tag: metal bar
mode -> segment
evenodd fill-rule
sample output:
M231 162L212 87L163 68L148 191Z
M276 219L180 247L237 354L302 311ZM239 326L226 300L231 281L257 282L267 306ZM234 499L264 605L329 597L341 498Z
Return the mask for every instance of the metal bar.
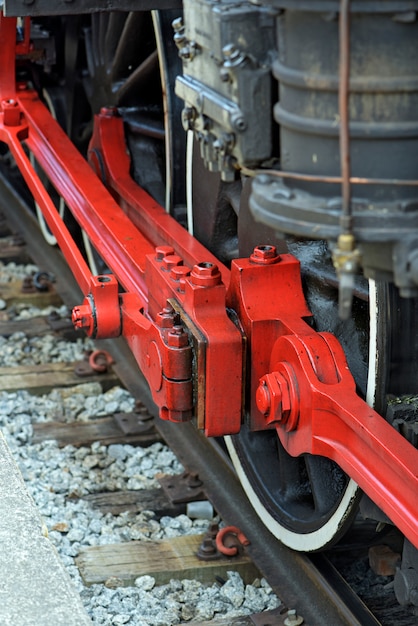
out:
M75 218L88 235L99 254L108 260L110 268L126 290L140 295L142 299L147 300L147 290L143 276L146 255L153 252L153 246L140 232L133 228L132 223L112 197L58 124L52 117L35 92L29 90L19 93L18 101L29 125L29 133L26 143L50 181L69 206ZM67 259L71 266L73 259Z
M273 348L272 362L276 362L274 369L286 377L294 422L290 423L284 413L276 414L278 435L287 451L293 456L308 453L326 456L336 461L389 517L414 545L418 546L418 451L387 422L357 395L355 382L347 366L344 353L337 339L331 333L313 333L304 336L293 334L280 337ZM286 372L282 367L286 363Z
M20 138L14 127L8 128L0 125L0 136L3 141L7 143L26 182L35 200L41 208L49 227L56 237L58 244L67 260L70 264L74 275L83 292L87 292L89 287L91 272L78 249L45 188L22 147Z
M33 16L33 17L55 15L85 14L97 12L124 11L148 11L156 9L164 10L171 9L182 9L182 4L181 0L54 0L52 3L51 0L4 0L4 14L8 17Z
M341 0L339 23L340 53L339 64L339 104L340 126L339 132L342 187L342 206L341 225L343 233L351 233L351 199L350 176L350 142L349 119L349 87L350 65L350 0Z
M135 183L130 174L130 160L126 151L123 124L123 120L115 114L115 111L103 109L100 115L96 116L94 134L91 145L99 149L106 167L108 176L107 184L116 193L118 200L134 224L152 241L157 245L164 241L167 245L171 245L186 264L192 266L201 262L209 262L217 265L221 273L223 283L228 287L230 278L230 272L222 263L191 235L160 206L142 189Z
M0 57L1 55L0 72L0 101L11 99L15 97L16 89L15 66L16 29L16 19L5 20L2 16L0 11L1 36Z

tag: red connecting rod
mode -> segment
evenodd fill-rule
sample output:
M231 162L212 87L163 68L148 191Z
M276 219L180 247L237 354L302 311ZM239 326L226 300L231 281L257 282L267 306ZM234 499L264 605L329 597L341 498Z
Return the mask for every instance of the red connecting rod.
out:
M299 262L290 255L274 256L268 249L263 253L270 255L270 263L264 266L247 259L233 260L228 302L238 313L252 351L251 395L249 399L253 429L275 428L284 447L293 456L308 453L325 456L337 462L386 513L414 544L418 546L418 503L416 498L418 483L418 451L357 395L355 382L349 370L343 350L337 339L329 333L316 333L305 320L310 316L301 287ZM268 363L261 355L268 356Z
M15 86L16 20L0 17L0 139L8 145L85 295L84 302L73 310L74 323L95 337L125 336L147 380L162 418L180 421L196 416L198 426L211 436L238 432L245 412L254 431L274 427L289 454L315 453L331 457L347 471L417 547L418 543L418 452L355 393L355 386L340 345L332 335L315 332L304 320L310 315L301 290L299 262L289 255L278 256L271 246L258 246L250 258L233 261L230 273L130 178L122 122L113 111L104 110L96 119L91 149L92 164L99 153L105 169L105 187L40 101L36 93L23 85ZM115 275L93 277L26 154L23 144L28 148Z

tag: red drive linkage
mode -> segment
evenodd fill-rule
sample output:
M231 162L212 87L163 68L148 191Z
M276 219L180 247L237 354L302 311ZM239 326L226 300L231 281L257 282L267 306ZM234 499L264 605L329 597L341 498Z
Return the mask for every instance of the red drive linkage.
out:
M0 16L0 140L7 144L85 296L84 302L73 310L74 324L96 338L124 336L148 382L162 418L177 421L189 420L195 412L199 426L209 435L239 432L242 412L243 335L229 317L225 306L226 288L229 272L160 206L130 178L130 162L125 145L122 120L106 108L96 120L96 128L90 149L92 156L102 152L112 194L106 188L76 149L34 91L25 84L15 85L16 37L16 19ZM99 254L105 259L113 275L93 276L28 157L23 144L32 152L39 166L65 202ZM231 363L224 358L225 352L232 357ZM119 294L119 284L126 292ZM192 341L194 362L192 366Z
M293 456L307 452L331 457L357 482L417 547L418 543L418 452L355 394L355 384L338 341L331 334L315 332L304 320L310 315L301 289L299 262L290 255L278 255L272 246L258 246L250 258L232 261L231 272L220 263L131 179L122 121L113 110L104 109L96 118L90 147L91 169L33 91L26 84L15 85L16 19L0 17L0 140L7 143L22 173L86 298L73 312L73 322L94 338L124 336L149 384L162 418L182 422L193 417L208 436L237 433L245 414L253 430L276 429L284 448ZM114 274L93 276L28 158L23 145L34 154L35 159ZM106 186L93 171L99 154ZM26 34L22 45L31 46Z
M285 449L294 456L306 453L318 454L335 460L385 512L413 543L418 547L418 451L357 395L355 382L348 368L343 350L337 339L329 333L316 333L304 319L310 317L301 286L299 262L290 255L276 256L268 245L259 252L272 260L264 266L254 257L233 261L227 303L236 311L243 326L252 356L250 408L252 429L275 428Z

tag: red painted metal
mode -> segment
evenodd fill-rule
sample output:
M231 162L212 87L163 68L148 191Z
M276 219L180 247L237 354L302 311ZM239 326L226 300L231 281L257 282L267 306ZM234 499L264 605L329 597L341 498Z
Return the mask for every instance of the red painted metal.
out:
M0 51L0 102L7 101L15 97L16 89L15 67L16 63L16 19L7 19L0 13L1 42Z
M250 258L233 261L230 273L129 177L130 165L123 134L123 123L114 110L103 110L96 120L90 155L93 168L99 155L104 165L105 187L51 116L34 91L15 84L15 53L26 54L27 38L16 46L16 19L0 17L0 140L7 143L86 297L73 314L74 323L96 337L125 336L146 379L163 418L184 422L194 414L208 436L239 432L243 412L247 413L251 429L275 428L285 448L293 455L309 452L334 458L365 490L414 543L418 546L418 452L358 397L340 345L332 335L316 333L305 321L310 315L301 290L299 263L289 255L279 256L272 246L258 246ZM27 156L22 144L26 145L115 275L93 277ZM119 283L126 292L119 293Z
M147 256L146 274L147 286L151 295L149 299L149 312L154 318L161 300L170 301L176 309L193 340L195 353L194 384L195 412L198 424L208 436L221 436L227 432L236 433L240 429L242 414L243 356L243 344L242 333L229 318L226 307L226 288L222 281L218 266L210 261L205 261L188 268L178 256L170 254L172 247L157 247L156 254Z
M75 327L85 329L88 335L98 339L103 338L108 338L117 337L122 333L119 297L119 285L115 278L111 275L105 275L103 276L91 276L89 291L82 305L74 308L72 314L72 320Z
M336 461L387 514L414 544L418 545L417 493L418 489L418 451L410 444L356 394L355 382L348 368L342 348L334 336L328 333L313 333L304 337L292 335L282 336L276 341L271 358L271 371L280 372L298 403L292 424L288 420L289 416L279 410L275 415L278 434L286 450L295 457L304 452L326 456Z
M336 461L386 513L414 544L418 546L418 451L357 395L355 382L348 368L343 350L335 337L328 333L317 333L305 320L309 315L300 281L299 262L290 255L282 255L273 264L263 265L255 262L256 254L249 259L241 259L232 262L230 289L227 302L237 310L250 346L252 370L263 372L256 381L256 373L251 372L251 388L248 404L254 428L275 427L285 449L293 456L308 453L323 455ZM262 360L262 368L256 365Z
M228 287L229 277L229 270L203 246L195 239L155 201L142 189L135 182L130 175L131 165L126 145L123 125L123 121L114 109L102 109L101 114L96 116L93 135L89 149L89 159L94 161L99 153L104 167L106 184L124 211L141 232L156 246L164 243L176 250L178 255L183 259L185 264L192 266L203 261L217 264L222 276L223 283Z
M257 406L256 395L260 380L266 373L270 373L270 360L271 350L277 337L291 328L297 334L307 334L309 327L303 320L312 316L301 293L300 263L290 255L278 256L274 246L258 246L249 259L237 260L232 261L230 285L227 296L227 305L236 312L245 333L249 356L248 372L249 382L246 400L246 409L251 430L261 430L272 427Z
M219 552L227 556L234 556L238 554L239 546L246 546L250 545L250 542L243 532L237 526L225 526L216 534L216 547Z
M199 426L210 436L238 432L241 423L242 353L242 335L228 317L225 306L225 286L218 279L228 280L229 271L219 263L214 276L207 276L214 271L216 259L130 178L130 164L124 139L122 120L111 110L104 110L98 118L92 146L106 157L111 153L110 161L104 160L112 194L108 191L72 144L33 90L20 88L13 99L13 126L7 126L3 116L0 132L0 138L8 144L26 181L41 209L82 290L86 295L83 304L75 309L73 318L76 325L95 337L124 335L147 378L162 418L177 420L190 419L194 395ZM118 298L114 279L92 278L91 273L22 147L24 141L51 182L127 293ZM184 312L184 320L199 347L198 366L192 378L190 347L179 347L172 345L176 340L158 325L160 312L166 307L167 299L173 299ZM8 43L12 45L11 32L15 33L15 20L1 17L0 38L6 33ZM233 359L232 366L223 357L226 349ZM190 264L189 268L183 264L183 253ZM183 370L187 361L188 371ZM98 136L104 145L98 144Z

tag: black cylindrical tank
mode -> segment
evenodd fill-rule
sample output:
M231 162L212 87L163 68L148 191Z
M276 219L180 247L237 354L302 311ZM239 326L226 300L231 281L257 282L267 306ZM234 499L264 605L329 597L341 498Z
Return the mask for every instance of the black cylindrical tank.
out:
M350 29L350 92L349 103L351 175L361 177L413 179L418 177L418 23L413 2L362 1L351 2ZM317 1L279 0L274 4L284 8L277 20L277 35L278 55L273 67L274 73L279 82L279 100L274 109L275 120L280 124L281 142L281 170L321 175L340 175L338 90L339 84L339 2L322 0ZM376 185L358 190L361 196L377 201L410 197L412 189ZM298 183L297 187L325 196L339 194L338 186Z

